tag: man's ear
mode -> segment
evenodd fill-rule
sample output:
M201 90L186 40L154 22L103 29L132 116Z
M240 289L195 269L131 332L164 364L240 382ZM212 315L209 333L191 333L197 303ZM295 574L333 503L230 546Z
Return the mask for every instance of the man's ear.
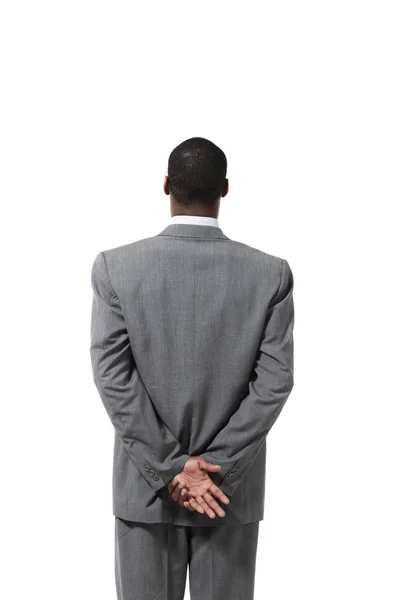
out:
M164 178L164 182L163 186L164 192L167 196L168 195L170 194L170 187L169 178L167 174Z
M226 178L224 184L223 190L221 194L221 197L225 197L227 194L229 190L229 182L228 178Z

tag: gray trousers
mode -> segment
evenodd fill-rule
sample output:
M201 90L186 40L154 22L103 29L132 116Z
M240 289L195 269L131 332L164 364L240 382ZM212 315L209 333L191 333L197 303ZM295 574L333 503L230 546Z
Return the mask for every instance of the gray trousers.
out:
M115 517L115 570L117 594L118 600L184 600L187 570L189 567L189 587L191 600L253 600L259 525L259 521L238 525L212 526L186 526L167 523L145 523L125 520Z

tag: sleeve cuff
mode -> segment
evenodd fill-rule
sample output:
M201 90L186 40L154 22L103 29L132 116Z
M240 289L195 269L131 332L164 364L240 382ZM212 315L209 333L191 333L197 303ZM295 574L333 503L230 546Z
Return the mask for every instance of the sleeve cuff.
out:
M149 461L144 461L141 471L146 480L155 492L168 485L171 480L180 472L190 456L186 454L175 459L167 469L164 469L162 474L153 467Z

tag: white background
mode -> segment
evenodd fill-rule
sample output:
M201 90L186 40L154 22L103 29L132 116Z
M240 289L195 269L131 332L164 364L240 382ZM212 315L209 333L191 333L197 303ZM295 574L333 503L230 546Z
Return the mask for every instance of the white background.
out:
M289 260L295 279L295 388L268 440L265 518L260 527L255 600L399 599L399 353L398 222L394 214L399 205L399 19L397 2L375 1L172 2L3 1L0 16L1 85L2 377L0 446L3 483L0 520L3 555L0 594L5 600L32 598L43 600L109 600L114 598L114 524L111 510L112 428L92 380L89 351L90 268L98 251L159 233L170 222L169 199L161 190L170 151L183 140L198 135L215 141L227 154L230 192L221 203L220 226L228 236Z

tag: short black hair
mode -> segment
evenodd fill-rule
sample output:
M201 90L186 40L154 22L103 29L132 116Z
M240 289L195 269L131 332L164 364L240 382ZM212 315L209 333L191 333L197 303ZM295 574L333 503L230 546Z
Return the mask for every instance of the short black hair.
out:
M194 137L184 141L171 152L168 162L168 176L170 180L170 191L177 202L184 205L199 204L212 204L221 196L227 172L227 160L223 151L211 141L201 137Z

